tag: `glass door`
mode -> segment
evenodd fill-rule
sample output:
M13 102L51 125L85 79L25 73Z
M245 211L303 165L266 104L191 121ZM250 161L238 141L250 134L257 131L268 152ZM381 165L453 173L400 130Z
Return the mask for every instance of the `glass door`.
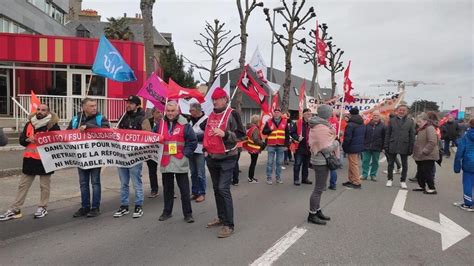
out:
M9 79L8 70L4 69L5 70L0 70L0 115L9 115L10 113L10 108L11 104L10 99L10 92Z

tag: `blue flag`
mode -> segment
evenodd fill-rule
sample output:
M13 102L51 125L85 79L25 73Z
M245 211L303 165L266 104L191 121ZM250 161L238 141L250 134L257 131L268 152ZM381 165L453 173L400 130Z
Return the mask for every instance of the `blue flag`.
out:
M94 62L92 69L92 72L98 75L120 82L126 82L138 80L134 74L133 70L129 67L115 47L110 43L104 35L102 35L99 44Z

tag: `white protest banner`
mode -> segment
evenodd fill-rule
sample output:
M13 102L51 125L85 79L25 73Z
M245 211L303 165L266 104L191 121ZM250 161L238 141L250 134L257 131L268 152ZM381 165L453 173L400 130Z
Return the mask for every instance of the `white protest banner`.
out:
M317 106L318 108L317 102L315 97L310 96L306 95L306 107L311 110L311 113L316 114L317 112Z
M37 148L46 172L54 171L60 169L74 167L86 169L109 166L131 167L141 162L149 160L153 160L159 163L161 159L163 145L156 142L163 140L161 135L151 132L131 130L100 128L95 129L88 129L83 132L79 130L54 131L43 133L37 133L36 138Z
M376 96L368 96L366 95L362 96L354 95L354 103L345 103L344 108L346 112L355 107L356 107L364 114L373 112L375 109L381 112L389 112L395 109L396 106L403 100L405 92L403 91L397 92L390 92ZM340 110L342 106L343 97L339 96L328 101L325 103L331 106L336 110Z

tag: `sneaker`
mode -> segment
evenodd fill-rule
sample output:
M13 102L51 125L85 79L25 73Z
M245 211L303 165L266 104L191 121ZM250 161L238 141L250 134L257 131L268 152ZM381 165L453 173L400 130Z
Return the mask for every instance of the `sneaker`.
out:
M406 182L401 182L400 185L401 188L404 189L408 189Z
M384 174L388 174L388 170L384 170L383 172ZM396 170L393 170L393 174L396 174Z
M120 208L115 212L113 216L114 218L118 218L123 216L129 214L129 210L128 206L120 206Z
M388 180L386 184L386 187L392 187L393 180L392 182L392 180Z
M437 191L433 189L430 189L426 190L422 193L427 194L433 195L437 194Z
M411 190L414 191L420 192L425 191L425 189L420 187L418 187Z
M73 216L74 218L86 216L89 213L90 209L86 208L81 208L73 214Z
M87 217L91 218L96 217L100 215L100 209L98 208L92 208L88 214L87 213Z
M253 178L255 179L249 179L249 181L248 182L252 184L256 184L259 183L257 179Z
M453 205L458 207L464 204L464 202L454 202Z
M463 210L470 212L474 212L474 210L473 206L469 206L464 204L462 204L458 206Z
M272 185L272 179L271 178L267 178L266 182L268 185Z
M332 190L336 190L336 186L329 186L328 189Z
M150 198L157 198L155 197L159 196L159 192L151 192L149 196L147 197Z
M45 207L38 207L38 208L34 214L34 218L41 218L45 217L48 213Z
M282 170L286 170L286 167L282 166L281 167Z
M301 184L301 182L299 181L294 181L294 185L296 186L300 186Z
M372 176L370 177L371 181L377 182L377 180L376 176Z
M194 223L195 222L191 214L190 216L186 216L184 219L185 222L188 223Z
M164 221L169 219L173 216L171 214L167 214L163 213L159 218L158 220L160 221Z
M349 187L350 187L350 186L352 183L348 181L341 184L344 186Z
M402 168L401 168L394 170L394 174L401 174L402 170Z
M415 182L416 183L417 182L417 178L415 177L411 178L409 178L407 179L411 182Z
M195 200L195 202L199 203L204 201L205 200L205 196L203 195L199 195Z
M309 185L313 184L312 181L311 181L307 179L303 180L302 179L302 184L307 184Z
M0 215L0 221L5 221L13 219L18 219L22 217L22 215L21 210L8 210L2 215Z
M357 189L361 189L361 184L356 185L356 184L351 183L348 187L350 188Z
M218 218L214 218L211 222L207 223L207 228L209 228L223 225L223 221Z
M360 179L363 180L367 180L368 178L369 177L361 176L360 175Z
M281 178L277 178L276 181L277 184L283 184L283 182Z
M138 218L142 217L144 212L143 211L142 207L138 205L136 206L135 207L134 212L132 217L134 218Z
M239 183L232 183L233 186L239 186Z
M218 234L218 238L226 238L232 235L234 231L235 230L231 227L227 226L223 226L219 231Z

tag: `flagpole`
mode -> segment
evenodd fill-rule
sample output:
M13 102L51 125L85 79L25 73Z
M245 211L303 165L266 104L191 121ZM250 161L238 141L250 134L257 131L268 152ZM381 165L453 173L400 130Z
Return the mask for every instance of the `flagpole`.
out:
M163 135L164 121L164 119L163 119L160 131L160 135ZM165 112L166 110L166 106L168 102L168 97L166 97L165 104Z
M341 131L341 127L342 119L344 113L345 103L345 93L342 98L342 102L339 121L338 128L339 130L338 135Z

